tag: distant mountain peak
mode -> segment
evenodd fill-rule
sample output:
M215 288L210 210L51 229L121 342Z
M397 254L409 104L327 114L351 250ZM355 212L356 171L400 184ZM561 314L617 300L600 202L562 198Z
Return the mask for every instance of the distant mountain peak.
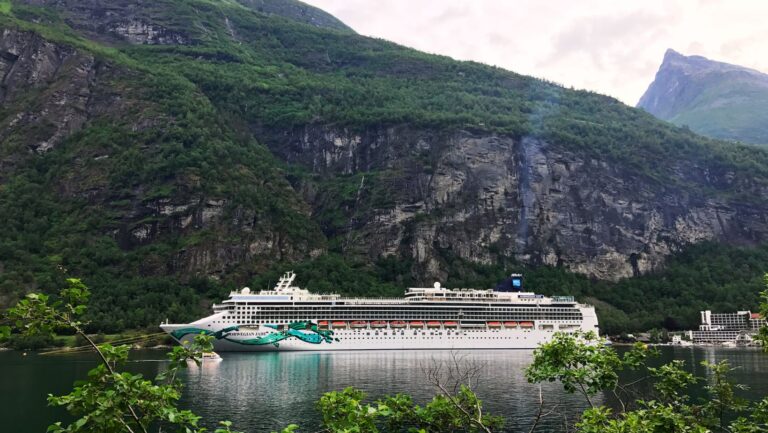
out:
M685 57L684 55L675 50L671 48L668 48L665 53L664 57L665 61L667 58L678 57Z
M685 55L670 48L666 50L662 63L653 81L639 101L637 106L662 119L680 125L686 125L696 132L714 137L761 144L768 143L768 75L747 67L716 61L697 55Z

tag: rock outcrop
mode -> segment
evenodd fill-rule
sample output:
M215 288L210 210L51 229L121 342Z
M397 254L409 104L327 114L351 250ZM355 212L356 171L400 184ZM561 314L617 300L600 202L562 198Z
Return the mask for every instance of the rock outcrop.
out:
M126 149L108 142L99 147L71 142L65 152L70 155L63 170L52 174L52 184L62 202L76 202L95 212L105 213L101 231L92 234L110 236L124 251L132 251L164 240L181 237L187 240L168 257L150 257L142 262L139 271L142 275L205 275L216 278L230 274L243 267L251 269L266 266L277 260L297 260L317 253L322 247L321 235L310 232L295 238L286 235L275 228L276 221L261 209L257 209L201 189L199 177L177 176L135 186L117 185L110 179L125 157L124 151L132 149L151 154L158 151L158 144L125 141ZM0 40L0 101L4 109L0 118L0 191L5 182L47 153L56 151L84 129L107 126L121 130L121 135L164 134L177 122L169 114L158 114L156 102L146 97L141 73L106 62L87 52L47 40L32 32L5 27ZM284 194L292 209L287 218L306 219L309 211L297 203L287 182L270 178L274 189ZM169 197L165 193L159 199L153 190L160 186L175 193Z
M757 207L729 203L728 199L689 195L682 186L657 184L650 179L628 174L622 167L574 153L559 146L530 137L519 140L493 134L445 133L402 126L356 133L332 128L303 128L291 134L276 134L265 138L274 152L285 160L305 166L319 175L370 173L367 182L363 175L356 201L347 210L349 224L341 228L348 250L366 254L373 259L383 255L395 255L414 260L428 276L440 277L445 271L443 260L445 252L473 262L492 263L503 257L514 257L523 262L567 267L572 271L607 280L642 274L661 267L667 256L691 244L710 239L747 244L763 243L768 235L767 206ZM703 183L716 190L737 182L731 172L709 172L692 162L680 162L678 184ZM322 212L324 197L312 188L302 188L313 193L305 198ZM387 200L374 205L374 189L386 189ZM743 184L759 196L768 196L765 186Z
M50 230L55 235L74 229L81 245L106 236L122 256L121 266L140 275L205 276L243 280L277 263L305 260L333 248L350 257L374 260L392 256L417 265L411 271L420 281L444 277L452 258L491 265L512 258L534 265L549 264L601 279L618 279L658 269L669 255L699 241L713 240L739 244L760 244L768 237L767 161L752 171L742 154L721 153L721 145L682 131L602 96L567 89L495 69L436 58L344 31L302 3L261 1L222 2L214 8L209 1L63 0L23 0L28 4L48 6L88 44L109 44L110 50L75 49L66 40L56 42L13 26L4 26L0 49L1 101L0 132L0 182L13 178L21 167L56 197L49 199L65 209ZM670 52L668 64L685 77L695 65ZM674 145L684 150L648 169L643 163ZM74 224L68 211L99 215L89 224ZM651 95L644 100L663 112L661 100ZM279 14L315 27L301 25L268 15ZM419 94L420 85L445 94ZM370 96L386 107L364 106Z
M749 68L715 61L699 56L685 56L671 49L666 54L654 80L639 101L637 106L660 118L679 125L684 125L699 133L717 138L737 140L757 144L768 144L768 79L768 75Z

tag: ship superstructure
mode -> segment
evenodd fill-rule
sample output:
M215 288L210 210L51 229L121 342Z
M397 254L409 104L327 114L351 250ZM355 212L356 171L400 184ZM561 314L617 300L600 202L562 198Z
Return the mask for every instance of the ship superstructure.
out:
M432 288L409 288L403 298L348 298L333 294L315 294L293 285L296 275L288 271L274 288L253 293L247 288L231 292L229 299L213 306L213 315L188 324L161 324L162 328L180 342L193 338L197 334L214 335L215 351L334 350L425 349L487 349L534 348L551 337L556 332L599 331L594 307L577 303L571 296L547 297L530 292L468 289L445 289L437 282ZM513 277L516 289L523 288L517 279Z

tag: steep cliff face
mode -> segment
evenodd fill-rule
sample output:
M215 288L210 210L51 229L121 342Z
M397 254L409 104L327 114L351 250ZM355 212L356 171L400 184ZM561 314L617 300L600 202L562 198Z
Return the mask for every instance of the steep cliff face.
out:
M0 101L4 107L0 115L0 179L3 183L2 214L8 226L5 236L16 241L26 233L13 230L31 222L27 219L42 218L43 236L53 236L46 242L57 243L62 229L82 238L85 245L105 237L129 255L138 255L130 271L142 276L203 275L218 278L265 267L277 260L296 260L320 253L324 245L321 233L308 220L309 211L278 172L269 166L273 161L267 151L248 139L238 139L225 130L213 130L213 136L180 137L182 130L190 124L163 107L176 104L172 96L158 98L154 86L165 81L63 44L52 42L32 32L6 26L0 41ZM227 167L232 173L206 173L201 170L214 147L225 155L229 150L219 142L232 140L226 145L251 148L238 153L243 159ZM14 187L21 180L45 185L39 196L17 196ZM286 224L273 215L276 210L282 218L304 225L304 233L286 233ZM226 183L242 183L254 199L225 190ZM203 101L202 106L180 107L188 118L198 110L215 117ZM19 271L25 265L8 256L3 261L5 271ZM175 148L183 140L189 152L200 152L199 156L180 155ZM24 206L43 209L52 202L59 203L38 216ZM159 254L152 248L170 242L170 247ZM44 157L48 159L46 172L38 172ZM184 164L173 163L181 156ZM36 248L30 239L27 248Z
M93 56L68 47L60 46L47 41L37 35L7 28L2 31L0 42L0 75L2 79L0 90L0 104L13 111L8 113L0 133L1 139L7 139L14 135L22 136L27 130L34 139L23 144L30 150L40 153L50 150L74 131L80 129L93 111L104 112L113 107L114 100L99 98L92 100L92 96L102 77L111 73L108 66L97 63Z
M734 172L713 172L691 162L679 162L677 183L664 186L641 176L628 174L621 166L581 155L530 136L518 140L500 135L463 132L449 134L403 126L357 132L332 128L303 128L291 134L275 134L268 139L273 151L288 162L304 165L322 178L339 174L351 175L349 183L357 189L347 204L341 224L325 223L327 236L344 236L347 251L362 253L373 259L385 254L414 260L428 276L445 277L444 254L451 254L473 262L494 263L505 257L514 257L523 262L567 267L573 271L603 279L615 279L642 274L661 267L666 257L690 244L710 240L755 244L765 241L768 228L763 213L768 207L734 204L723 198L689 195L681 185L696 183L715 189L734 188ZM300 186L321 217L325 207L340 200L323 194L323 188ZM765 187L746 183L740 186L763 198L768 192Z
M696 132L718 138L730 139L759 144L768 144L768 95L768 75L745 67L710 60L700 56L685 56L671 49L666 53L654 80L638 103L639 107L660 118L681 125L686 125Z
M455 263L550 265L601 279L613 280L659 269L669 255L706 239L736 245L761 245L768 235L768 151L701 138L601 95L564 89L542 81L493 68L424 54L325 24L313 11L296 15L300 3L196 0L127 1L26 0L15 2L11 16L1 16L0 86L0 220L9 222L0 234L0 266L11 283L0 282L0 292L16 294L59 278L61 268L91 279L102 295L118 284L136 287L136 298L150 299L174 283L218 279L228 284L246 284L258 273L326 254L375 267L384 259L412 282L446 278Z

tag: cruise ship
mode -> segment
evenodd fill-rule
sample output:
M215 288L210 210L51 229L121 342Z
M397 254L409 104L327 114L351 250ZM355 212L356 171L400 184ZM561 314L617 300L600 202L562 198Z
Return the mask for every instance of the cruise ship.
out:
M331 294L315 294L294 285L295 273L289 272L282 276L274 288L253 293L247 288L231 292L229 299L213 306L213 314L189 324L161 323L161 328L182 344L200 334L214 336L214 351L296 351L446 349L451 350L474 349L531 349L550 339L555 332L598 331L598 323L594 307L578 303L570 296L545 296L523 291L522 276L517 274L495 289L446 289L436 282L432 288L409 288L403 298L354 298Z

